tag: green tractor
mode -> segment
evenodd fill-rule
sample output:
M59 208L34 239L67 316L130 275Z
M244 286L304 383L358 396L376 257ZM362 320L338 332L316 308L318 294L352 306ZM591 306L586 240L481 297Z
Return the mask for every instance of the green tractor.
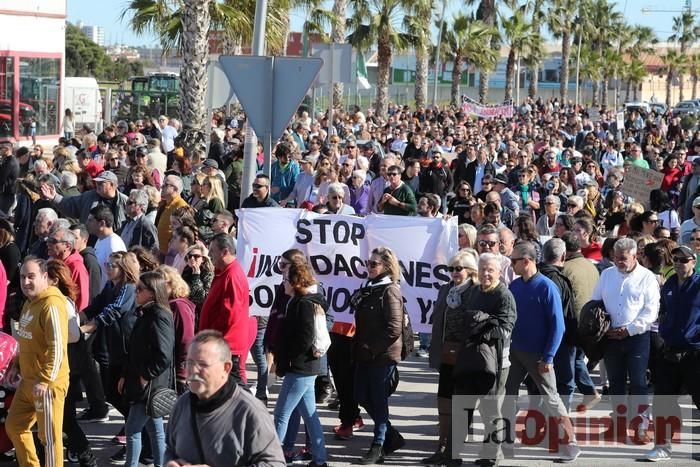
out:
M116 116L121 119L129 119L133 121L146 116L156 118L160 115L166 115L170 117L179 117L180 98L179 93L180 79L176 73L150 73L146 76L139 76L130 78L131 91L119 91L119 104Z

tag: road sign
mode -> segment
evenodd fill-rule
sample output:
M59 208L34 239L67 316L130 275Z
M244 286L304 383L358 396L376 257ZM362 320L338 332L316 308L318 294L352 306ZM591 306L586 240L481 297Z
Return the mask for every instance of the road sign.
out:
M256 134L260 136L266 135L275 140L281 136L295 110L299 105L324 62L318 58L266 57L248 56L220 56L219 61Z
M233 92L223 69L217 61L211 60L208 65L207 107L211 109L225 106L231 99Z
M314 86L318 86L341 82L345 83L349 83L353 81L352 52L352 45L336 43L330 44L320 44L312 44L312 54L314 57L321 58L324 62Z

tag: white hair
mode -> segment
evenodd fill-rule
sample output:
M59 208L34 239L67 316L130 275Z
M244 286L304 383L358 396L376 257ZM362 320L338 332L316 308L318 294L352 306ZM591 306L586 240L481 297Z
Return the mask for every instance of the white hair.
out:
M568 202L572 202L576 203L576 204L579 209L583 209L584 201L582 197L577 195L573 195L568 197Z
M634 239L628 238L620 238L615 242L614 247L614 252L631 252L632 254L636 254L637 248L637 244Z
M341 198L344 197L345 192L344 189L343 184L342 184L338 182L334 182L334 183L329 184L327 190L328 195L334 194L341 195Z
M57 221L58 220L58 216L55 210L51 208L42 208L37 211L37 218L41 218L47 221L52 223Z
M69 188L73 187L77 185L77 176L74 172L68 171L62 171L61 174L61 186L64 188Z
M369 163L368 159L364 156L358 156L356 162L356 166L357 168L366 172L369 168Z
M491 262L495 263L498 267L499 271L501 270L501 258L500 256L495 254L496 253L484 252L486 253L482 253L479 257L479 267L480 267L485 263Z

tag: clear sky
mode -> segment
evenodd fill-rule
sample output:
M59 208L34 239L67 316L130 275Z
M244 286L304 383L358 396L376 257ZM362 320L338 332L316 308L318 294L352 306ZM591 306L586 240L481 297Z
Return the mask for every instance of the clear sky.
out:
M93 0L67 0L68 20L74 23L80 20L87 25L102 26L105 30L105 40L107 44L122 43L130 45L155 45L159 42L154 35L140 36L134 35L129 29L126 21L122 23L119 18L121 12L128 3L126 0L101 0L97 3ZM630 23L643 25L652 27L656 32L660 40L665 41L671 33L672 17L684 7L686 0L618 0L617 9L624 13ZM295 11L292 15L292 30L300 30L303 23L303 15ZM464 4L458 0L449 0L448 19ZM648 8L652 10L666 10L642 13L642 8ZM696 0L694 6L696 10L700 9L700 0Z

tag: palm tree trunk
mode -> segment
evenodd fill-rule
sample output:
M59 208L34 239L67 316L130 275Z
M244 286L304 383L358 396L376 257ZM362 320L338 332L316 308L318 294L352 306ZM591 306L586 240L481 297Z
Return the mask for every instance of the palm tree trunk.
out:
M599 81L594 79L593 81L592 79L592 107L597 107L599 106L598 95L599 85Z
M485 103L487 98L489 89L490 71L481 71L479 77L479 103Z
M570 33L566 29L562 35L562 44L561 48L562 52L562 59L560 67L560 98L564 106L568 98L569 64L570 54Z
M507 60L505 81L505 85L504 100L508 101L512 99L513 89L513 82L515 71L515 50L511 47Z
M450 104L457 107L460 103L460 86L462 74L462 57L459 49L456 53L454 60L454 67L452 75L451 94Z
M697 91L698 77L697 73L695 73L691 76L692 82L692 97L690 97L694 100L696 99Z
M209 10L210 0L184 0L182 21L183 25L182 39L183 49L183 63L180 76L181 82L180 89L181 111L181 118L184 126L203 131L205 126L207 111L206 113L205 99L207 87L208 35L210 19Z
M332 25L331 36L332 41L336 43L344 43L346 31L345 22L347 2L346 0L334 0L332 11L339 20ZM344 88L342 83L334 83L333 90L333 101L340 108L342 107Z
M672 86L673 72L672 70L668 72L666 80L666 105L670 110L671 104L671 92Z
M528 87L528 95L531 99L535 99L537 93L539 78L539 64L536 64L529 68L531 76Z
M606 74L603 78L602 82L601 93L601 105L605 107L606 108L608 108L608 96L609 78Z
M679 72L678 74L679 86L679 101L683 101L684 99L684 74Z
M625 102L629 102L631 88L632 84L631 80L627 80L626 84L625 101Z
M383 118L386 116L388 108L388 89L392 57L392 51L390 42L388 37L383 36L378 39L378 50L377 54L378 66L377 87L375 107L375 112L378 118Z
M424 107L427 101L428 85L427 78L429 66L429 55L424 43L423 45L418 45L415 50L416 54L416 77L414 93L416 107Z

